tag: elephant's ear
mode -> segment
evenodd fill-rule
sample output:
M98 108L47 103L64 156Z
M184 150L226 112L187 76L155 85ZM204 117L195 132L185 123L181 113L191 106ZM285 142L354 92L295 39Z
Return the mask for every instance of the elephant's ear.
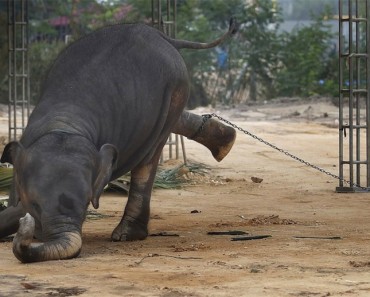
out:
M99 152L99 160L97 176L93 188L93 195L91 201L94 208L97 209L99 206L99 200L100 196L103 191L106 184L110 181L113 169L115 168L118 154L117 148L110 144L104 144L101 148Z
M14 165L14 162L19 151L23 149L22 145L18 142L16 141L12 141L7 144L4 149L0 160L1 163L9 163Z
M15 141L8 143L5 147L2 155L0 161L2 163L9 163L14 165L14 163L17 158L17 156L23 148L21 144L18 142ZM17 179L16 174L14 168L13 171L13 179L9 195L9 200L8 205L16 207L18 204L20 200L19 194L17 190L17 185L16 187Z

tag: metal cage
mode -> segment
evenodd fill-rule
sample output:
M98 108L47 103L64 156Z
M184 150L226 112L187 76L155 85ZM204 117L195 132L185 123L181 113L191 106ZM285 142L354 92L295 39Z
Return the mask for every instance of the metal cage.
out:
M162 31L166 34L173 38L177 37L176 36L176 0L152 0L152 25L156 28ZM182 149L184 163L186 164L187 162L185 147L183 136L175 134L171 134L169 137L161 156L160 162L162 163L164 160L164 154L167 150L165 149L168 148L168 158L171 159L175 158L179 160L179 150L180 144Z
M340 93L339 100L339 171L340 183L336 190L339 192L353 192L368 191L370 186L370 133L369 129L370 125L370 76L369 72L370 66L369 56L370 44L370 25L369 0L339 0L339 89ZM365 106L365 113L361 112Z
M27 123L30 111L30 80L29 71L28 48L28 0L8 0L8 51L9 55L8 60L8 90L9 94L8 107L9 133L8 131L9 141L18 139L22 135Z

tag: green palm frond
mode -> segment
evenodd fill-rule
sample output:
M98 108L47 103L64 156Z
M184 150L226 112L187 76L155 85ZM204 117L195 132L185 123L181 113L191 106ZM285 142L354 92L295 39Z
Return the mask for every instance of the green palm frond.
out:
M10 188L12 182L13 174L13 169L9 167L0 167L0 192L8 192Z
M168 169L161 167L158 168L156 176L153 187L155 188L170 189L178 188L184 185L188 185L191 183L191 179L190 175L205 175L209 172L210 168L206 165L201 163L190 163L186 165L182 164L170 169ZM108 184L105 190L122 191L127 193L129 189L130 179L130 173L127 174Z
M0 193L3 193L5 196L9 191L12 183L13 173L13 169L9 167L0 167ZM0 211L6 208L8 199L8 197L6 196L2 197L0 197Z
M198 163L191 163L187 165L182 164L172 169L158 169L154 184L154 188L161 188L166 189L177 188L190 183L189 173L205 175L209 169L206 165Z

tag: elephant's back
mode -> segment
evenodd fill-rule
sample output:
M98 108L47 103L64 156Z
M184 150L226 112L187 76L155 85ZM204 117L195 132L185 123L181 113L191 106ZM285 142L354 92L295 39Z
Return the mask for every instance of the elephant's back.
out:
M140 160L157 146L158 139L162 138L163 131L167 131L167 117L174 117L169 112L172 91L179 88L186 89L188 84L187 71L181 56L177 51L158 30L142 24L116 25L103 28L84 37L67 47L59 56L50 70L45 83L41 100L34 110L29 122L33 128L27 130L27 133L46 133L48 128L61 126L60 130L68 129L69 125L73 127L72 132L78 130L79 134L86 135L98 148L105 143L111 143L126 153L127 158ZM183 103L188 98L184 94ZM45 127L41 132L40 127Z
M127 69L127 73L133 73L130 69L136 65L144 70L152 72L159 68L168 67L175 67L179 70L184 70L185 66L179 53L163 36L158 30L143 24L121 24L106 27L89 34L67 47L58 57L49 71L46 82L47 87L55 82L59 85L65 81L90 79L98 75L113 75L115 71ZM176 65L172 65L175 60Z

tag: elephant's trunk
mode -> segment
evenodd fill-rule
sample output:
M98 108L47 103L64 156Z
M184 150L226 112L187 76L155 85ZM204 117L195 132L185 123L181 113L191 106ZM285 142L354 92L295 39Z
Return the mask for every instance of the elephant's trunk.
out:
M62 232L58 238L47 242L37 243L32 242L35 229L35 219L28 213L24 217L20 219L20 225L17 233L13 241L13 253L21 262L26 263L53 260L69 259L78 256L80 252L82 244L82 240L80 232L76 231L72 232Z

